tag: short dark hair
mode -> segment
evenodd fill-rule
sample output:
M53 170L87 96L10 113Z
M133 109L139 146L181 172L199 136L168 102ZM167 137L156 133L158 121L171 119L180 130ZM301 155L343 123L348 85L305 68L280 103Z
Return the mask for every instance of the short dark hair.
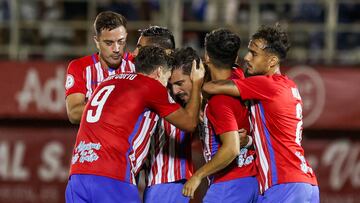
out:
M252 35L251 39L253 40L258 39L262 39L266 41L266 46L264 50L269 52L275 54L282 60L286 58L287 52L290 48L290 41L286 32L282 30L282 29L279 24L274 25L276 26L262 26L256 33Z
M194 49L190 47L185 47L187 48L176 49L173 53L172 55L173 59L173 71L179 69L181 69L185 75L191 75L192 65L193 60L196 60L198 65L200 61L200 58Z
M238 57L238 52L240 48L241 42L240 37L234 33L229 30L221 28L211 31L212 32L206 34L205 41L205 48L207 53L210 58L210 59L215 65L220 67L227 66L232 66L235 62L237 55Z
M161 47L165 49L175 49L175 42L173 33L167 28L166 27L156 26L150 26L150 27L143 30L140 30L141 34L140 35L149 39L151 43L157 46Z
M160 66L162 66L166 69L171 69L172 67L172 58L166 54L165 49L161 48L162 47L150 46L145 46L140 48L139 53L135 59L135 64L136 70L138 73L151 74L154 70Z
M97 16L95 20L94 25L95 34L98 35L100 34L102 30L110 30L110 31L117 28L121 26L124 26L126 29L127 22L126 18L122 15L111 11L103 11L105 12L100 12Z

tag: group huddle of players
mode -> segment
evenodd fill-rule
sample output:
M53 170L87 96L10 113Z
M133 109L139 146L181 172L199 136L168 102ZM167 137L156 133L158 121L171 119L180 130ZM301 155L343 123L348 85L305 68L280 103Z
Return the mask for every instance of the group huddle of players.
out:
M192 47L175 49L174 35L166 28L154 25L142 30L135 51L125 52L127 35L126 20L121 14L108 11L97 14L94 24L95 35L94 39L98 52L88 56L73 60L69 64L65 83L67 112L70 122L80 124L72 156L68 183L65 194L67 202L140 202L137 184L140 170L144 170L147 187L144 192L143 202L189 202L202 180L208 177L209 187L202 202L319 202L319 191L315 174L305 159L301 145L302 131L302 101L295 83L286 76L280 73L280 62L285 59L289 46L288 36L278 25L261 27L250 39L243 69L236 64L241 43L239 35L226 29L217 29L208 33L205 38L205 55L200 57ZM206 163L194 172L190 146L194 136L200 136L203 146L203 152Z

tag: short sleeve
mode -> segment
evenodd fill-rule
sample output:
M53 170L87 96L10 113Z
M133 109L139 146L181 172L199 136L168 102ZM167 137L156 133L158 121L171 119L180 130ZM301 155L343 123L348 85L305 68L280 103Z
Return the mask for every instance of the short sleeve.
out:
M80 62L76 60L74 60L69 63L69 65L67 71L65 85L65 95L67 96L74 93L82 93L86 95L86 83L83 74L83 67L82 67Z
M223 95L214 95L210 100L206 109L206 115L215 131L216 134L219 135L228 132L233 131L237 131L239 128L236 116L240 116L236 110L236 108L239 108L239 100L235 98L229 96ZM248 119L246 117L242 119Z
M148 103L149 107L152 109L162 117L165 117L171 113L174 112L180 108L180 105L176 103L170 95L165 87L160 83L156 81L152 81L150 84L148 94L149 98Z
M241 98L244 100L252 99L261 100L270 100L278 91L277 87L270 76L254 76L243 79L233 79L232 81L234 82L238 89L240 93Z

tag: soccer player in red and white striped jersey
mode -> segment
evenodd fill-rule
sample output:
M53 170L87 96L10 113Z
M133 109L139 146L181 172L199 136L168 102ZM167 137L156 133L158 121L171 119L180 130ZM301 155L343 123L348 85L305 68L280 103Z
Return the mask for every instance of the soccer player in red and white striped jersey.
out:
M253 138L256 147L257 157L256 163L258 168L260 188L261 194L258 199L258 202L319 202L319 190L317 181L313 170L307 162L305 158L304 150L301 145L302 133L302 100L296 85L293 81L286 76L281 74L280 69L280 63L285 57L290 46L287 33L281 30L278 25L274 27L261 27L252 37L248 47L248 52L244 58L247 68L247 73L250 77L240 80L237 79L213 81L204 85L203 89L210 94L228 94L234 96L239 96L243 99L251 101L250 113L250 121Z
M182 108L171 99L165 87L171 74L169 58L163 49L156 47L145 47L140 50L135 62L139 73L120 74L109 77L98 86L86 106L81 122L74 149L68 184L66 191L66 202L140 202L135 178L145 157L147 132L143 132L144 129L151 129L153 125L152 120L147 113L150 109L160 116L183 130L193 131L197 125L199 119L200 91L205 70L201 63L200 69L196 69L196 61L192 66L192 77L193 85L191 97L186 107Z
M110 75L121 73L135 72L135 67L133 63L133 56L129 53L124 53L127 35L126 28L126 19L120 14L108 11L106 11L98 14L94 23L94 28L96 35L94 36L94 40L99 51L100 52L94 54L73 60L69 64L67 71L65 86L66 92L66 107L68 116L71 123L79 123L81 118L82 113L86 103L98 85L106 78Z
M182 195L182 190L184 182L191 177L193 170L191 147L192 141L192 133L186 132L176 127L163 119L160 119L156 130L151 139L149 162L149 167L146 171L147 187L144 193L144 202L147 203L159 202L160 199L163 203L180 202L189 202L189 198ZM199 61L199 57L194 49L189 47L176 50L173 54L174 60L172 74L169 81L172 93L175 97L176 101L184 106L190 99L192 88L192 84L190 76L193 59Z

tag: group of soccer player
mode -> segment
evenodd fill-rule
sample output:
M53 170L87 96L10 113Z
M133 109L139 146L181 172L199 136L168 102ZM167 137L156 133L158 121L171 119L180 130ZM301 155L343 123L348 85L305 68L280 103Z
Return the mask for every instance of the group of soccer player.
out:
M146 185L143 202L189 202L202 180L207 177L210 185L202 202L319 202L319 190L314 172L305 160L304 151L301 146L302 126L302 101L295 83L280 72L280 62L285 59L289 46L288 36L279 26L261 27L251 38L245 58L245 71L236 64L240 43L240 36L226 29L217 29L208 33L205 38L205 53L202 58L190 47L175 49L174 35L167 28L155 26L142 30L135 51L125 52L127 35L126 20L121 14L107 11L98 14L94 23L95 34L94 39L98 53L71 61L68 67L65 85L66 91L66 107L70 122L80 124L72 156L68 183L65 194L67 202L140 202L137 185L140 171L144 169ZM203 146L203 152L206 163L194 172L190 146L194 136L200 136ZM209 77L209 81L204 81L205 72Z

